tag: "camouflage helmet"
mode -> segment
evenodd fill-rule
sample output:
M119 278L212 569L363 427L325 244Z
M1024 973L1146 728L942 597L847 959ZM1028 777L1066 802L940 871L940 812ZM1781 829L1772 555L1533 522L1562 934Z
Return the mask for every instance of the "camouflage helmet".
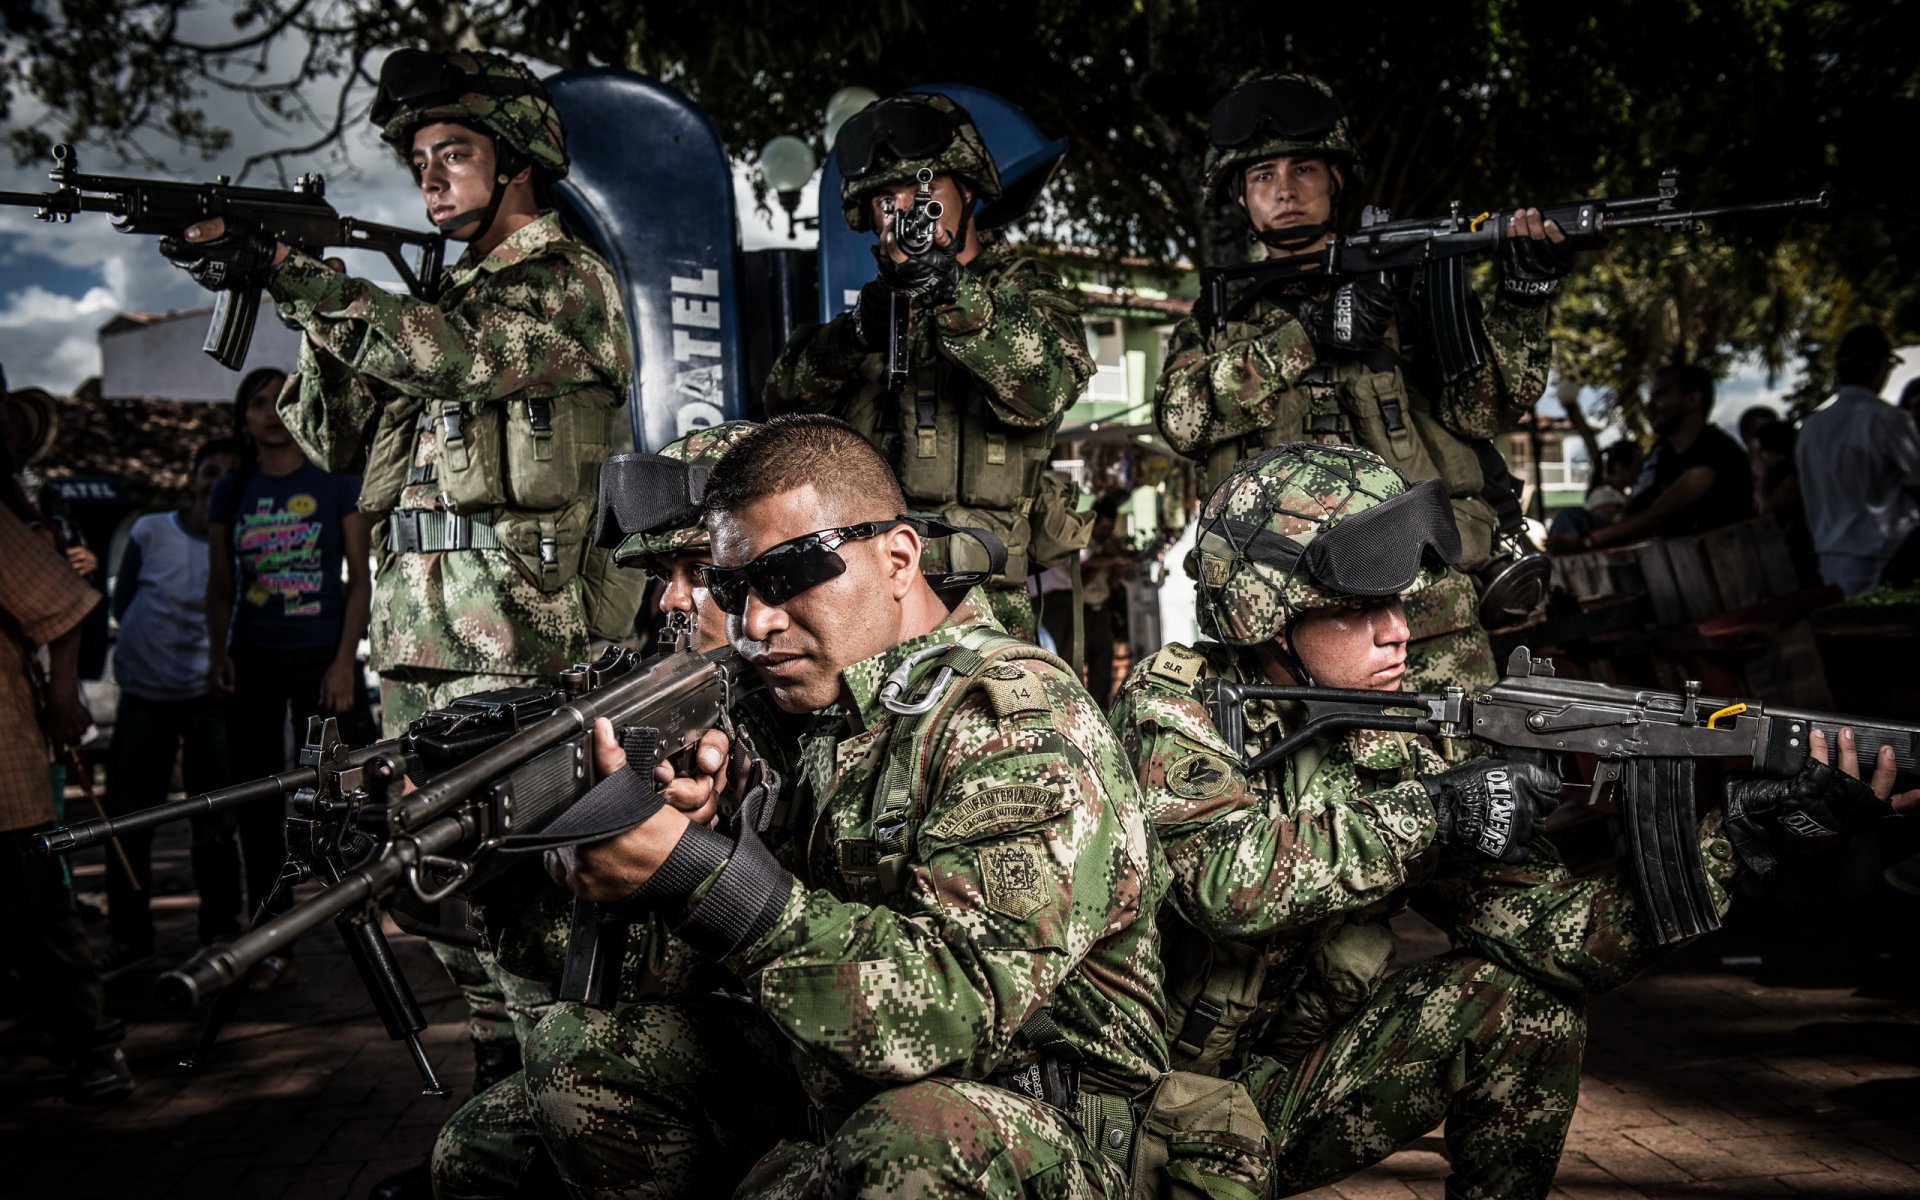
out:
M1459 559L1460 540L1444 485L1435 479L1412 485L1379 455L1350 446L1289 442L1242 461L1209 497L1200 515L1196 544L1186 563L1198 582L1198 623L1203 634L1230 645L1249 646L1270 642L1302 615L1319 610L1358 607L1421 590L1440 579L1441 568Z
M545 87L525 65L507 57L485 52L438 52L408 48L390 54L383 65L369 120L381 129L381 137L405 159L411 154L411 137L420 126L437 122L453 122L479 127L555 179L566 177L569 167L563 123Z
M840 127L833 149L841 174L840 196L847 225L857 233L872 230L870 207L865 201L874 191L914 180L921 168L952 175L970 186L978 200L994 200L1003 193L993 158L967 110L943 94L907 92L869 104Z
M613 555L616 565L628 566L650 556L705 551L710 548L710 537L696 510L691 520L687 520L684 513L676 514L669 523L628 534L618 545ZM735 421L699 429L663 447L657 458L682 462L709 473L729 451L758 426L749 421Z
M1362 162L1346 112L1328 85L1315 76L1297 73L1268 73L1245 79L1215 105L1209 122L1209 146L1204 161L1206 195L1210 202L1224 202L1235 174L1249 164L1277 156L1317 155L1346 166L1350 176L1356 176Z

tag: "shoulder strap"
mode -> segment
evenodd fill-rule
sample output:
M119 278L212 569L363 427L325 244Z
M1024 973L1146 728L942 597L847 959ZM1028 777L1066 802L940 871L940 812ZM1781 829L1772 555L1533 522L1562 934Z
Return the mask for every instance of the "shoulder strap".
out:
M878 850L879 885L886 894L896 895L904 886L918 803L926 788L931 749L976 683L983 687L998 717L1051 707L1021 671L1017 678L1000 679L985 675L990 666L1016 659L1040 660L1071 674L1071 669L1058 657L989 626L978 626L968 629L931 660L936 674L924 698L911 704L894 701L906 710L893 731L883 783L874 795L872 831Z

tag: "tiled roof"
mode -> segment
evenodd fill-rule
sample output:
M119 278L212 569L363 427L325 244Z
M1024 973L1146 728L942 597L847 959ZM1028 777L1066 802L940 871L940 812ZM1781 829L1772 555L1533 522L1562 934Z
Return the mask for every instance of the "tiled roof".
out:
M118 475L132 491L158 494L186 492L192 454L201 443L231 434L231 410L227 405L159 400L106 401L100 397L98 379L90 379L72 396L58 399L58 431L52 451L35 466L49 479L95 474Z

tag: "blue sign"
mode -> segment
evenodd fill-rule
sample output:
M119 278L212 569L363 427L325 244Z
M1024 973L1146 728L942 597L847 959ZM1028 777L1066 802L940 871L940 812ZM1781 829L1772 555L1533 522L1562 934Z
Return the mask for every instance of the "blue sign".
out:
M738 239L731 167L725 148L707 116L679 91L622 68L588 68L563 71L545 81L566 127L571 169L558 187L568 224L608 259L622 287L637 352L631 414L636 448L653 451L693 430L744 415L745 357L737 283Z
M933 84L904 90L944 94L968 110L987 145L1002 180L1003 198L976 209L975 222L983 230L1009 224L1025 215L1055 171L1068 146L1064 140L1048 140L1021 109L993 93L971 85ZM830 153L820 181L820 231L819 252L820 320L824 322L855 306L860 288L875 277L874 235L850 230L840 216L839 194L842 177Z

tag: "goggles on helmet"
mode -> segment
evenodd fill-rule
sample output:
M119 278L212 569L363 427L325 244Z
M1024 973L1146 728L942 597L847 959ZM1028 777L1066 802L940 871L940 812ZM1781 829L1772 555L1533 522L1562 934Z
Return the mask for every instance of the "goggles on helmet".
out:
M860 179L882 165L877 160L883 147L894 161L928 158L947 148L968 118L962 111L944 112L930 105L890 99L870 106L846 121L836 136L833 151L844 179Z
M402 109L425 109L455 102L463 95L479 92L498 98L532 95L540 85L530 79L514 79L484 71L464 72L443 54L419 49L406 49L393 52L385 60L369 115L372 123L383 128Z
M812 532L776 545L738 567L702 566L704 582L720 608L731 615L744 617L749 590L769 605L779 605L806 591L845 573L847 566L838 549L847 542L868 539L899 525L915 523L909 518L901 517Z
M1215 147L1234 148L1249 144L1265 132L1293 140L1313 140L1328 136L1345 113L1337 99L1299 80L1263 79L1252 81L1230 92L1215 106L1210 119L1210 140Z
M711 468L658 454L631 453L612 456L601 466L594 541L603 549L618 546L625 537L687 526L698 521Z
M1218 530L1235 546L1238 556L1307 580L1327 592L1366 598L1396 596L1413 584L1426 560L1449 566L1458 561L1462 546L1447 493L1439 479L1419 482L1403 494L1344 519L1314 536L1305 547L1269 529L1231 518L1222 519Z

